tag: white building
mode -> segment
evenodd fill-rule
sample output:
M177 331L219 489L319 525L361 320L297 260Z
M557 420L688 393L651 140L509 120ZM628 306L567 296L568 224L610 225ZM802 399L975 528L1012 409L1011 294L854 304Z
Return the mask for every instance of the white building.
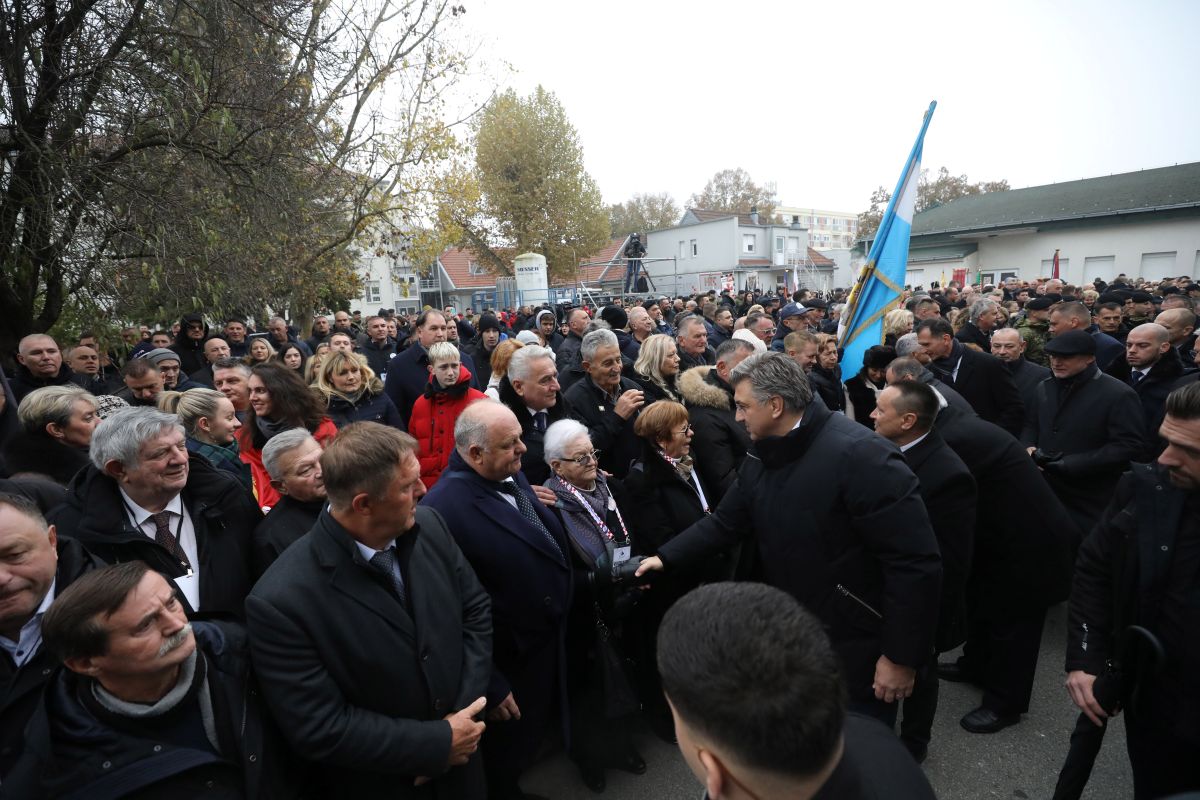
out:
M688 209L677 226L647 233L645 238L647 271L657 293L676 295L722 289L732 281L734 290L772 291L779 285L791 291L801 287L826 291L832 287L833 262L809 246L808 231L801 223L780 224L754 213L744 214Z
M363 293L350 301L350 312L361 311L365 317L376 314L382 308L389 308L408 315L418 313L421 307L420 296L420 279L403 257L384 252L380 254L363 252L355 266L362 282Z
M857 214L852 212L843 212L807 207L780 206L775 209L776 214L783 222L789 222L798 217L798 222L809 229L809 246L820 252L836 249L852 248L857 238L858 229Z
M1051 275L1053 253L1059 251L1061 278L1070 283L1089 282L1097 278L1110 281L1119 274L1156 280L1168 276L1200 276L1200 164L1196 163L966 197L917 214L913 219L906 284L928 286L931 281L952 279L956 270L970 282L996 283L1010 276L1028 280Z

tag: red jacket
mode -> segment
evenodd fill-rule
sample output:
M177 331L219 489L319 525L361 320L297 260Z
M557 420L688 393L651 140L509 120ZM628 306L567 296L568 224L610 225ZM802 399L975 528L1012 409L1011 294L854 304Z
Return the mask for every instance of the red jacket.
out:
M455 450L454 429L457 418L468 404L488 397L480 391L470 387L471 373L462 365L458 382L454 386L444 389L437 384L434 375L430 375L424 394L416 400L410 415L408 431L418 440L421 478L427 489L433 486L448 463L451 453Z
M281 497L278 492L271 484L271 478L262 462L262 449L254 447L252 433L248 426L243 426L236 434L239 447L239 456L242 461L250 466L253 482L254 493L259 506L266 512L280 501ZM336 436L338 429L329 417L324 417L312 435L323 448Z

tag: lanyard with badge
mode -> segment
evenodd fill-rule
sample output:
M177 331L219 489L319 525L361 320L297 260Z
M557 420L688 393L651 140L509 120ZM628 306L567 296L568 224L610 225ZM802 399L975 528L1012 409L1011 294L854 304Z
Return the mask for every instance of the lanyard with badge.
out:
M184 515L180 512L179 518L174 536L175 540L179 545L181 553L183 550L181 537L184 520ZM184 553L184 560L180 561L180 566L186 569L186 574L178 577L183 578L189 578L194 576L194 571L192 566ZM134 511L128 504L123 502L131 522L135 528L142 531L142 524L137 523L137 517ZM152 520L154 515L150 515L146 520Z
M561 477L556 475L556 479L579 503L586 511L606 542L620 545L613 548L612 563L616 566L629 560L631 556L631 547L628 541L628 529L611 493L608 496L608 509L614 512L624 535L622 540L617 540L611 530L582 495L578 489Z

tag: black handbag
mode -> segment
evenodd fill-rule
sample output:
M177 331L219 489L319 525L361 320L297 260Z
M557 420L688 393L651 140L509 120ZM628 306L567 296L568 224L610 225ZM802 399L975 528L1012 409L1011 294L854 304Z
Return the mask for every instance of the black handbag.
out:
M612 640L611 632L605 623L598 603L594 603L597 669L599 673L603 695L603 705L605 718L617 718L634 714L640 710L640 704L630 681L628 661L618 652Z

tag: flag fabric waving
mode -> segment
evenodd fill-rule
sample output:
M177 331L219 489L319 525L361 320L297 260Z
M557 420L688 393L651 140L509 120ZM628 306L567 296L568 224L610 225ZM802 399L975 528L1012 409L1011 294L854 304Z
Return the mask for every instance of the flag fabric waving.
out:
M861 369L864 352L872 346L883 342L883 316L896 306L903 290L907 264L911 226L919 180L924 137L936 105L934 100L926 113L920 131L877 231L867 259L851 292L839 329L839 344L844 350L841 363L843 377L852 378Z
M1058 280L1060 277L1059 249L1056 249L1053 257L1052 268L1052 278Z

